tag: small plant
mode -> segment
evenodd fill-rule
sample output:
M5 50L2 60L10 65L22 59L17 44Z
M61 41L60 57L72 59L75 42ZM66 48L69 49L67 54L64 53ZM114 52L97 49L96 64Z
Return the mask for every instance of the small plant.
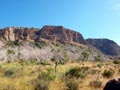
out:
M98 80L94 80L89 83L90 87L97 88L101 88L102 86L102 81Z
M8 71L7 69L4 73L4 76L9 77L13 77L15 73L15 70L13 69L9 69Z
M49 84L49 82L47 81L36 79L33 84L34 84L34 90L49 90L48 86Z
M7 41L6 45L12 47L14 46L14 41L8 40L10 41Z
M46 80L50 81L55 79L55 75L53 74L53 70L52 69L48 69L47 72L41 72L38 77L38 79L42 80Z
M8 49L7 52L9 54L15 54L14 50L10 49Z
M88 51L84 51L81 53L83 57L83 60L87 60L89 56L89 55Z
M16 46L20 46L19 47L23 45L23 43L18 41L14 41L14 45Z
M72 77L79 78L85 78L86 74L87 76L88 67L83 67L79 68L78 67L74 68L71 68L66 74L66 76L70 77L74 78Z
M120 64L120 60L114 60L113 63L116 64Z
M97 63L97 67L101 68L103 66L100 62L98 65Z
M97 62L101 61L101 56L99 55L95 57L95 61Z
M34 81L34 89L37 90L49 90L48 86L49 86L50 81L54 80L55 79L55 75L53 73L53 69L49 68L48 68L46 72L42 72L37 76L39 77L35 80Z
M23 45L22 42L17 41L13 41L9 40L10 41L7 41L6 45L10 47L16 46L20 46Z
M103 75L102 73L103 77L109 78L113 76L114 75L114 71L111 69L107 70L104 70Z
M66 84L67 90L79 90L79 84L77 80L75 79L68 79L66 82Z

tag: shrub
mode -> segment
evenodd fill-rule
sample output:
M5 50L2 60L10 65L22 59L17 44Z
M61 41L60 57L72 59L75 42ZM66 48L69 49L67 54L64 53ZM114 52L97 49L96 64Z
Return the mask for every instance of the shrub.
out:
M15 54L14 50L8 49L7 52L9 54Z
M90 87L99 88L103 87L102 86L102 81L98 80L93 80L95 81L92 81L89 83Z
M34 82L34 90L50 90L48 88L49 82L47 81L36 79Z
M97 62L101 61L101 59L100 55L99 55L95 57L95 61Z
M7 41L6 45L9 46L13 47L14 45L14 41L8 40L10 41Z
M73 79L68 79L66 82L66 84L67 90L79 90L79 84L77 80Z
M114 60L113 63L116 64L120 64L120 60Z
M81 53L83 57L83 60L87 60L89 56L89 55L88 51L84 51Z
M14 45L18 46L22 46L23 44L23 43L18 41L14 41Z
M103 66L100 62L98 65L97 63L97 67L101 68Z
M66 76L70 77L81 78L86 78L84 77L88 74L87 73L89 67L83 67L79 68L77 67L75 68L71 68L66 74Z
M92 68L94 69L89 70L89 73L93 75L96 74L100 73L100 70L96 69Z
M50 81L55 79L55 75L53 73L53 69L47 69L47 72L42 72L38 75L38 79L42 80L46 80Z
M109 78L113 76L114 75L114 71L111 69L109 70L104 70L103 75L102 73L103 77Z
M54 80L55 78L54 74L53 73L53 69L49 68L48 68L46 72L41 72L38 76L36 80L34 80L34 89L37 90L50 90L48 88L50 81Z
M4 74L6 77L10 77L14 76L15 72L15 70L13 69L8 69L10 70L6 70L4 73Z

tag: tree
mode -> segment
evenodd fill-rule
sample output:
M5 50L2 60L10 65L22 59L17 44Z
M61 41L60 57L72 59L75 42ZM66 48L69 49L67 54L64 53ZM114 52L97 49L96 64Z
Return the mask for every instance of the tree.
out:
M58 48L54 53L53 59L55 63L55 74L57 71L57 67L59 63L61 63L64 57L62 53L62 50L61 52Z
M81 53L83 57L83 60L88 60L89 54L87 51L84 51Z

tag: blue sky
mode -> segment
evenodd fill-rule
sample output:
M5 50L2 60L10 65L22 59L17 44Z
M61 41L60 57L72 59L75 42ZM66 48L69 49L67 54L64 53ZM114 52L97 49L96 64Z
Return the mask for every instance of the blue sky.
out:
M78 31L86 38L106 38L111 39L115 41L120 45L120 20L120 0L0 0L0 28L3 28L9 26L17 26L36 27L40 28L44 25L61 25L67 28L74 29L72 30Z

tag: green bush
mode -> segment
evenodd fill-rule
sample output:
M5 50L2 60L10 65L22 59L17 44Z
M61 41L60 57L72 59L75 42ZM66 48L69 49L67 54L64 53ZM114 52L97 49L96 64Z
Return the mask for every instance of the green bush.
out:
M7 41L6 45L10 47L16 46L20 46L24 44L23 43L18 41L14 41L8 40L10 41Z
M49 84L49 82L47 81L36 79L33 84L34 84L34 90L49 90L48 86Z
M83 60L87 60L89 56L89 55L88 51L84 51L81 53L83 57Z
M68 79L67 81L66 79L66 84L67 90L79 90L79 85L78 80L72 79Z
M71 68L66 74L66 76L70 77L73 78L71 77L80 78L85 78L85 77L87 74L89 67L84 67L78 68L80 67L74 67L76 68Z
M14 45L14 41L8 40L10 41L7 41L6 45L9 46L13 47Z
M37 79L34 80L34 89L37 90L50 90L48 88L50 81L54 80L55 79L55 75L53 73L53 69L49 68L48 67L47 71L42 72L38 75Z
M15 73L15 70L13 69L9 69L4 72L4 76L9 77L13 77Z
M103 87L102 86L102 81L98 80L94 80L89 83L90 87L99 88Z
M7 54L15 54L15 51L11 49L8 49L7 52Z
M51 70L46 71L48 72L42 72L38 75L38 79L42 80L46 80L50 81L55 79L55 76Z
M14 41L14 45L17 46L22 46L24 44L22 42Z
M101 68L103 65L104 64L101 63L97 64L97 67Z
M116 64L120 64L120 60L114 60L113 63Z
M99 55L95 57L95 61L97 62L101 61L101 56Z
M111 69L107 70L104 70L103 75L102 73L103 77L109 78L113 76L114 75L114 71Z

